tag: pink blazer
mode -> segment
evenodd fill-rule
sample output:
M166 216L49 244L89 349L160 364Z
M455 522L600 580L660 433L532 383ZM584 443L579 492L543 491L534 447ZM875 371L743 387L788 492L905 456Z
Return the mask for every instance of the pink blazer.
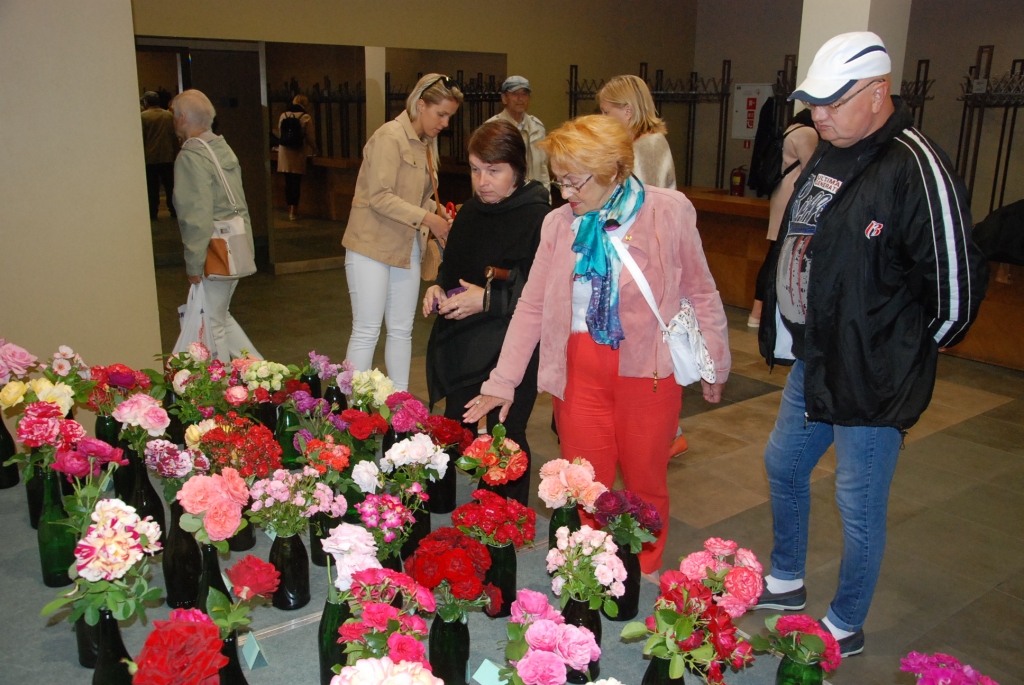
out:
M727 379L731 365L726 316L716 285L708 269L696 223L696 213L690 201L680 192L645 185L645 201L624 240L651 286L664 321L668 322L680 309L680 297L687 297L692 303L715 365L719 384ZM566 349L571 330L572 277L576 255L571 249L575 237L571 227L574 218L568 204L548 214L543 224L541 240L531 272L508 329L497 366L480 392L512 401L515 387L520 383L536 345L540 342L539 389L562 399L566 385ZM672 358L654 316L628 270L623 268L620 275L619 313L625 336L619 347L619 376L666 379L673 374Z

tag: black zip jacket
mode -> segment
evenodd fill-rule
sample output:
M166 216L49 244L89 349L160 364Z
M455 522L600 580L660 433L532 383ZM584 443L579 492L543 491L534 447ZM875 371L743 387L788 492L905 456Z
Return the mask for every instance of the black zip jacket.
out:
M929 403L935 380L938 349L954 345L962 340L977 314L988 285L988 264L971 239L972 224L965 188L944 152L912 126L912 115L899 97L893 97L896 110L882 128L866 138L855 168L821 216L809 248L811 256L804 346L806 415L808 420L846 426L889 426L904 430L915 424ZM759 347L769 366L792 363L789 332L778 317L774 282L790 212L789 207L770 259L774 285L766 294L759 332ZM794 186L799 190L830 143L822 141Z

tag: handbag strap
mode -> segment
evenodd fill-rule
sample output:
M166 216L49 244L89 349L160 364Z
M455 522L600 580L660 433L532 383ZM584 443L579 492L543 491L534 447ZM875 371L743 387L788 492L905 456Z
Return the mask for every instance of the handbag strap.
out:
M638 265L630 254L628 249L617 236L610 236L611 241L624 265L626 266L655 316L663 333L668 333L668 328L662 318L649 283Z
M206 148L216 167L222 184L226 194L235 214L239 213L235 199L231 189L228 183L224 172L215 153L207 142L196 136L185 141L186 144L189 140L195 140L199 142Z
M428 163L428 175L431 181L436 207L436 213L441 216L446 216L446 212L440 202L439 197L437 181L434 174L434 167L429 142L426 146L426 151Z

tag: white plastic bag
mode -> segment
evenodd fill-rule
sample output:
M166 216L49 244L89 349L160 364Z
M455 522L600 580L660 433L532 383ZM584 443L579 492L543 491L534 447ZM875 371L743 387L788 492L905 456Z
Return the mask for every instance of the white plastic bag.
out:
M201 342L210 350L214 350L212 334L204 319L205 293L203 282L191 286L186 304L182 305L178 309L181 332L172 352L176 353L187 351L189 346L193 342Z

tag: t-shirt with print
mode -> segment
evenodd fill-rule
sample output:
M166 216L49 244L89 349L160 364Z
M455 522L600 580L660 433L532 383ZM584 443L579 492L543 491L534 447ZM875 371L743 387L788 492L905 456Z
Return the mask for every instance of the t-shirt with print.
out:
M793 197L788 218L788 230L781 249L776 276L777 302L783 323L793 336L792 352L797 359L803 359L808 287L813 252L810 245L822 214L854 169L863 141L848 148L829 147L817 161L803 184Z

